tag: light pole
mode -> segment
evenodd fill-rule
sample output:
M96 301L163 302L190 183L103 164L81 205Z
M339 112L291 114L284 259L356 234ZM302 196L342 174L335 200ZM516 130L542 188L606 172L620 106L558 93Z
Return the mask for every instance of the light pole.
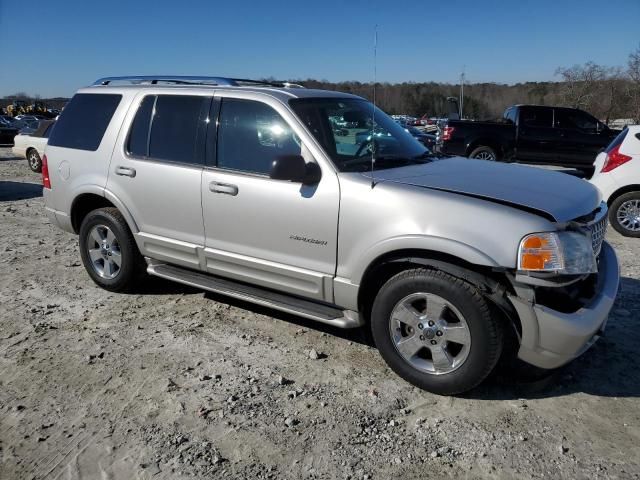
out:
M465 75L464 68L463 66L463 70L460 76L460 97L459 101L460 109L460 119L464 118L463 117L464 94L464 87Z

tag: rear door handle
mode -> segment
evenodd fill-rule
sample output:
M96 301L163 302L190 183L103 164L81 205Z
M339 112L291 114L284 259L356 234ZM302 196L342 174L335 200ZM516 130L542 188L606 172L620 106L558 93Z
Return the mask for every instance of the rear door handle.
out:
M221 193L230 195L235 196L238 194L238 187L235 185L217 182L210 182L209 187L209 191L216 193Z
M117 166L115 170L115 175L134 177L136 176L136 170L133 168L118 166Z

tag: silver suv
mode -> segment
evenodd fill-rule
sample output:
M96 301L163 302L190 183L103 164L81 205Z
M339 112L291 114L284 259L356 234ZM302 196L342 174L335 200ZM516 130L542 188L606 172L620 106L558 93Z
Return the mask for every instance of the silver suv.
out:
M524 166L435 156L383 112L358 96L282 84L209 77L109 77L78 91L59 118L42 159L46 211L54 224L79 236L81 256L90 278L111 292L134 289L143 272L343 328L367 326L380 353L392 369L412 384L439 394L458 394L477 386L509 351L525 362L545 369L557 368L582 354L601 334L618 289L619 267L614 251L604 240L608 212L594 186L568 175Z

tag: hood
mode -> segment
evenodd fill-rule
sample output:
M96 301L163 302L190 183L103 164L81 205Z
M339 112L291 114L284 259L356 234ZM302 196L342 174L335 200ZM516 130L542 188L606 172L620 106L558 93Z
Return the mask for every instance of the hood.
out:
M588 214L597 208L601 200L598 190L586 181L568 174L527 166L454 157L438 160L427 164L374 171L375 183L392 182L472 196L542 214L558 222L566 222ZM363 174L370 178L371 173Z

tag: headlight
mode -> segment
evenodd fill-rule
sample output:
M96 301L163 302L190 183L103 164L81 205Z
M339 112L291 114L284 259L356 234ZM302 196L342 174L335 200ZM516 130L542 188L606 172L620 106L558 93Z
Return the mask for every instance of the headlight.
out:
M585 274L597 272L597 265L590 237L582 233L573 231L563 231L559 232L548 232L531 234L524 237L520 243L518 255L518 271L545 272L561 274Z

